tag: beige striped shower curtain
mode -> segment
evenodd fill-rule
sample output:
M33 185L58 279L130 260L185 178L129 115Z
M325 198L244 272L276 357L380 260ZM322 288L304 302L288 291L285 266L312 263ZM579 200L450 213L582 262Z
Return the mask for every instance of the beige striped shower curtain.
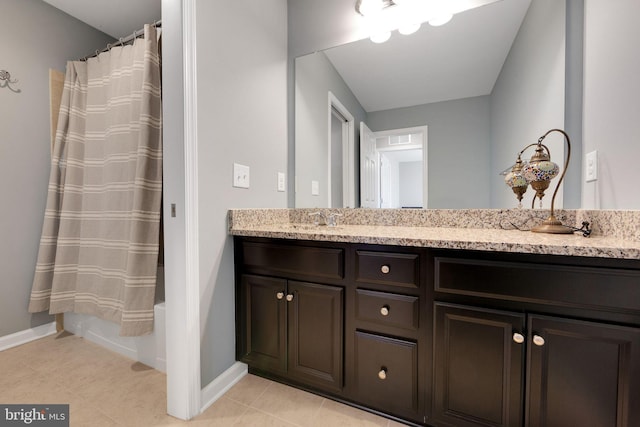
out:
M51 314L69 312L89 314L120 324L120 335L127 336L143 335L152 331L158 253L162 182L161 99L158 46L155 27L146 25L144 39L138 38L133 45L114 48L86 61L68 61L52 160L47 203L29 309L30 313L48 310Z

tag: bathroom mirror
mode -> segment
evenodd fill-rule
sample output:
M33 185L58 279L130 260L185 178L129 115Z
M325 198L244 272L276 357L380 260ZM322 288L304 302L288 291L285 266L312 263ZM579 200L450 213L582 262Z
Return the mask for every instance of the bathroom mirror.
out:
M565 2L554 0L502 0L457 14L446 26L434 27L424 23L418 32L406 37L395 32L387 43L376 44L366 39L295 58L295 207L361 207L361 174L360 131L362 123L374 133L426 126L423 148L428 151L411 162L424 158L422 184L426 187L423 208L497 208L516 207L517 200L505 185L500 172L512 165L519 150L553 127L564 128L565 104ZM554 160L560 164L564 155L563 140L550 142ZM387 188L378 182L374 188Z

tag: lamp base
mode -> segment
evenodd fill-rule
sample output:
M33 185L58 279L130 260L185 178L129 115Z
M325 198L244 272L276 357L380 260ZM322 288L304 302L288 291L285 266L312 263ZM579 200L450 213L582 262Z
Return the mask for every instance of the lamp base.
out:
M537 226L531 228L531 232L554 234L571 234L575 231L573 229L567 226L563 225L560 221L556 219L554 215L551 216L541 224Z

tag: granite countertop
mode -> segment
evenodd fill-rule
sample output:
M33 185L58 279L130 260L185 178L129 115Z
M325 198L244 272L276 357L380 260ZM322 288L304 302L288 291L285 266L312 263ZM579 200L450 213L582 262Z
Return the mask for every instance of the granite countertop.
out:
M422 247L476 250L610 258L640 259L640 239L620 237L614 233L607 235L594 233L591 237L586 238L579 234L559 235L536 233L511 229L466 227L459 224L452 226L435 226L429 221L418 221L416 225L407 225L405 221L396 219L390 223L369 225L359 224L341 224L337 227L319 226L295 220L305 219L309 211L295 212L300 210L255 210L252 214L249 210L230 211L230 234L238 236L246 236L318 241L359 243ZM450 215L460 215L460 219L470 212L452 211L443 215L439 220L451 221ZM579 215L571 217L574 222L576 218L584 219Z

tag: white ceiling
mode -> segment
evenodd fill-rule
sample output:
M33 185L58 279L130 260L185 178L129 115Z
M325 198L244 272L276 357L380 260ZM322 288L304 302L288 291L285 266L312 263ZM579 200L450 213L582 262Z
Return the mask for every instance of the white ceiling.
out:
M366 111L370 112L490 94L527 10L531 0L502 0L454 15L453 19L445 25L436 28L424 23L418 32L404 37L395 31L387 43L376 44L367 39L326 50L326 54Z
M125 37L142 28L145 24L155 22L161 18L161 0L42 0L114 38Z

